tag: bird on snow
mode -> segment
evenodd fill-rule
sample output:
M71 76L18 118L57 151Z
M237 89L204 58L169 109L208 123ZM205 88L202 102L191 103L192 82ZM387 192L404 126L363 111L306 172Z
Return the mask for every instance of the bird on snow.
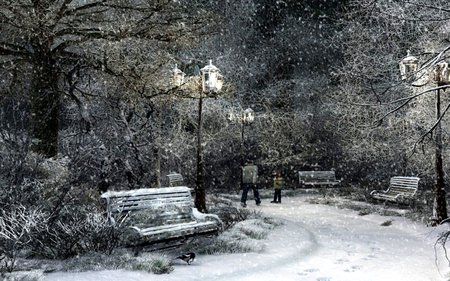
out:
M188 253L181 255L177 257L176 258L176 259L180 259L184 261L188 264L190 265L194 260L195 258L195 253L191 252L189 253Z

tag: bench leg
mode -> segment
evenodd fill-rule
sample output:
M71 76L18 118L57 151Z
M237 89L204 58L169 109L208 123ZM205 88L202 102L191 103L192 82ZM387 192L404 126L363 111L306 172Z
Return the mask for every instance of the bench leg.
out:
M134 256L137 257L140 255L138 254L142 251L142 247L141 245L137 245L133 247Z

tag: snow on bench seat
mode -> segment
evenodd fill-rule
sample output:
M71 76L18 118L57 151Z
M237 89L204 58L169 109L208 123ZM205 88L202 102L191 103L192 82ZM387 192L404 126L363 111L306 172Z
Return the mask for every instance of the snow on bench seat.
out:
M125 218L125 226L133 230L128 240L134 240L137 234L140 241L125 241L134 244L137 242L156 242L174 238L191 236L198 234L204 234L217 232L221 228L222 223L218 216L211 214L202 214L194 207L189 187L168 187L164 188L141 189L126 191L110 191L102 194L101 198L106 200L108 216L113 224Z

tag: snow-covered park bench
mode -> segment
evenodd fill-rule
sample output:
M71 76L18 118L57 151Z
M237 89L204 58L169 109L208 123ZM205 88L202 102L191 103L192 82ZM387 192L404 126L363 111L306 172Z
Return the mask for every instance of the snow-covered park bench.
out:
M418 185L420 178L416 177L409 177L395 176L390 179L390 184L387 190L384 191L374 190L369 194L375 199L400 203L402 203L408 200L413 199L416 194L418 189Z
M170 187L177 186L182 186L184 184L184 180L182 175L178 173L172 173L167 175L168 181Z
M183 238L199 234L210 234L215 233L222 227L222 223L218 216L211 214L201 214L193 205L193 201L191 197L190 188L180 186L178 187L154 188L141 189L126 191L109 191L101 195L101 198L105 200L107 205L107 212L110 219L111 223L117 223L126 217L124 221L124 226L128 228L125 242L130 245L138 245L165 241L176 238Z
M336 185L340 183L340 180L337 180L335 176L335 171L299 171L299 180L300 186L311 185Z

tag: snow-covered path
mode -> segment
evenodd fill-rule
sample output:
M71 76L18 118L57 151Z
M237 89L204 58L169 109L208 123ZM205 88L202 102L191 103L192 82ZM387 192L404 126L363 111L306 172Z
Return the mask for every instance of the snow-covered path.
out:
M249 208L257 208L270 215L284 220L284 225L272 232L267 239L267 249L262 253L234 254L211 256L199 256L191 266L180 263L176 263L174 272L167 275L157 275L141 272L119 271L110 271L75 273L55 273L47 275L45 281L76 281L80 280L91 281L107 281L123 280L134 281L155 280L170 281L181 280L185 281L194 280L262 280L351 281L389 280L402 281L413 281L442 280L436 268L431 229L399 217L384 217L377 215L358 216L357 212L324 205L307 204L301 196L291 198L283 198L283 204L271 204L266 201L258 208L249 201ZM392 226L380 226L385 220L392 220Z

